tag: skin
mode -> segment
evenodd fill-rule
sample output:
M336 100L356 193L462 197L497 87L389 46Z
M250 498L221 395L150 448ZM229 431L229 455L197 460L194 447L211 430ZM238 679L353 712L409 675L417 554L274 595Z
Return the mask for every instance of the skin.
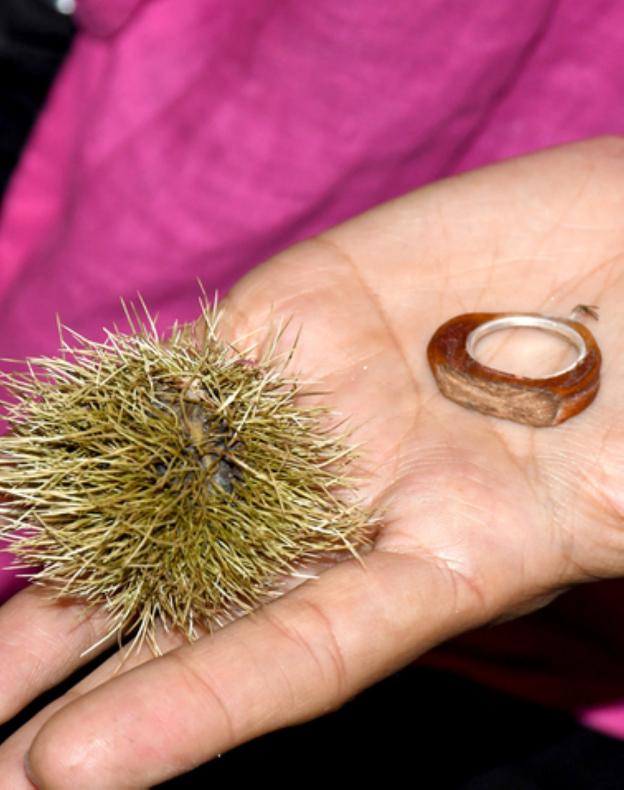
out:
M188 646L169 636L167 655L153 660L147 651L128 660L120 673L117 657L109 658L71 692L41 712L0 747L0 774L12 789L32 788L23 763L28 753L30 777L39 788L141 788L176 775L262 733L318 716L447 639L481 625L538 609L571 585L624 575L624 368L618 365L624 338L624 139L609 138L552 149L438 183L380 207L272 259L242 280L226 302L226 331L232 336L292 316L282 342L286 348L300 325L303 329L292 368L332 392L323 399L358 425L355 437L365 448L362 496L384 507L384 524L364 565L352 559L331 567L254 614ZM460 312L522 310L566 316L577 303L600 305L601 322L591 325L604 356L601 392L586 412L555 428L536 429L465 410L440 396L426 362L425 345L439 324ZM6 720L79 665L78 654L103 632L102 617L81 618L78 604L50 605L36 589L26 589L0 609L0 715ZM483 352L489 365L517 365L520 373L546 372L559 366L566 356L555 341L530 333L492 336Z

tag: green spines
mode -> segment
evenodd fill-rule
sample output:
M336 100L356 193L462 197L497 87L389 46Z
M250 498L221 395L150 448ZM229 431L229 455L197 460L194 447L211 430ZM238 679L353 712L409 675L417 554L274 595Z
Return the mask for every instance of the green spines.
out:
M327 426L327 410L302 406L305 392L299 383L283 374L289 357L274 357L275 340L258 360L251 360L252 349L240 351L218 338L218 312L204 305L202 318L194 330L177 327L163 343L150 317L131 334L108 333L105 343L92 342L73 333L71 346L64 341L62 357L32 360L26 372L6 375L2 383L13 394L6 405L11 432L0 440L0 494L7 499L0 507L4 525L0 530L22 567L37 566L30 579L47 585L54 597L77 597L92 605L104 605L110 618L110 633L121 637L133 631L137 645L146 638L157 652L156 623L182 630L191 640L197 636L197 626L208 627L254 609L275 591L278 579L331 552L352 551L369 540L369 517L360 507L346 504L339 494L353 485L346 473L353 456L343 437Z

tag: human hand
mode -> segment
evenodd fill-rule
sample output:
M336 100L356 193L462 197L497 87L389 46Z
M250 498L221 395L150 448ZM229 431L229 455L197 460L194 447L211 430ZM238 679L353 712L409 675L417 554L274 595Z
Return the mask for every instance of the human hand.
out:
M369 475L360 488L364 498L381 504L385 521L364 567L355 560L342 562L264 608L189 646L168 637L169 653L154 660L147 651L129 659L117 676L118 657L109 658L67 695L39 713L0 748L0 774L11 788L30 787L22 763L28 751L33 780L40 788L139 788L160 782L264 732L318 716L452 636L481 624L535 610L572 584L624 574L624 396L624 374L618 370L619 344L624 336L623 277L624 141L608 139L555 149L439 183L381 207L276 257L247 276L232 292L226 303L227 328L233 336L283 315L304 328L292 366L305 378L320 379L332 395L325 400L359 426L354 438L364 444ZM460 312L514 310L566 314L578 303L600 304L602 319L595 331L604 356L602 390L588 411L553 429L534 429L465 410L440 396L427 365L425 346L439 323ZM104 624L99 615L80 622L80 605L47 603L39 590L32 588L20 592L0 610L0 714L6 719L78 666L80 652L95 641ZM543 338L525 333L520 339L493 336L487 361L500 368L511 357L536 374L560 365Z

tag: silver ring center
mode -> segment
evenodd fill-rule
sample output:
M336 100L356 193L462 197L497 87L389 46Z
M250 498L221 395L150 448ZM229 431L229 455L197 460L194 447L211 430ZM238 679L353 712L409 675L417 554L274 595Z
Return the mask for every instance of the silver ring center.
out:
M466 340L466 352L477 362L475 351L477 345L482 338L491 333L511 328L524 327L535 328L562 336L575 346L578 352L575 360L564 368L539 378L550 378L558 376L575 368L587 354L587 348L584 340L580 333L564 322L554 318L535 315L510 315L485 322L470 332Z

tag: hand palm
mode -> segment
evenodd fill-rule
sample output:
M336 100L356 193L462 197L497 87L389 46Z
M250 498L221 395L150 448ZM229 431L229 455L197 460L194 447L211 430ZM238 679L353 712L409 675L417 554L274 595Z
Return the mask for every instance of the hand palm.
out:
M244 279L227 301L228 329L232 334L265 324L270 317L292 318L290 329L303 328L293 367L327 386L330 405L351 419L364 450L363 496L382 505L384 524L364 569L354 561L342 563L268 607L212 636L110 680L118 659L109 659L80 685L80 699L42 712L2 747L0 754L17 788L22 756L39 731L31 753L35 776L60 785L69 778L87 786L140 786L165 778L261 732L321 713L444 639L480 623L534 608L574 582L623 573L621 524L624 441L620 427L622 376L613 365L624 326L620 304L619 254L623 233L618 226L624 190L617 189L613 163L619 143L602 142L546 153L439 184L385 206L277 257ZM428 338L440 323L459 312L521 310L565 314L579 302L600 304L603 320L595 330L605 358L603 390L587 412L556 429L532 429L462 409L438 394L424 356ZM98 620L76 627L76 607L45 607L36 591L18 594L0 613L3 655L9 667L4 698L7 716L65 673L67 661L91 642ZM58 628L72 635L51 651L46 642ZM174 719L177 737L162 732L159 721ZM39 661L42 671L29 690L23 687ZM170 695L154 702L152 689L166 685ZM503 359L505 342L500 337L491 364ZM27 645L34 655L18 663ZM106 743L95 736L106 729Z
M247 315L247 324L260 325L270 315L294 316L305 330L296 362L304 372L321 378L334 406L360 428L355 434L367 451L366 495L381 502L386 518L375 549L429 558L480 597L484 616L502 606L495 596L526 598L532 587L537 595L559 582L564 585L624 570L614 549L622 545L621 527L624 442L620 393L624 378L613 365L624 329L618 284L623 281L619 206L614 202L595 225L590 222L602 207L600 175L573 168L566 175L556 158L572 155L588 168L583 146L516 161L456 181L444 182L380 208L287 253L251 274L232 298L236 316ZM476 311L532 311L565 316L577 303L598 303L604 320L592 327L604 352L603 375L609 382L587 413L555 429L535 429L464 410L440 396L428 367L425 347L436 326L457 313ZM560 368L565 351L527 331L519 337L499 336L489 349L488 363L498 368L512 361L529 376ZM545 162L560 183L539 179Z

